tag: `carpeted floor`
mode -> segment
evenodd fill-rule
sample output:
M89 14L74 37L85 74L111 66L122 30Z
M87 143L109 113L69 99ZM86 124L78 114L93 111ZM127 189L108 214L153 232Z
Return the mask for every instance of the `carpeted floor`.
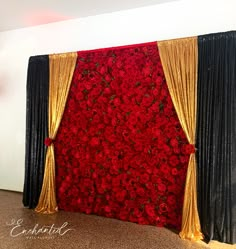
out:
M231 249L236 248L235 246L226 245L214 242L207 245L202 242L196 243L182 240L173 232L164 228L159 228L152 226L147 226L91 215L87 215L79 213L73 213L61 211L52 215L45 215L39 214L22 206L22 194L8 191L0 190L0 249L45 249L49 248L62 249L155 249L200 249L209 248L220 249L227 248Z

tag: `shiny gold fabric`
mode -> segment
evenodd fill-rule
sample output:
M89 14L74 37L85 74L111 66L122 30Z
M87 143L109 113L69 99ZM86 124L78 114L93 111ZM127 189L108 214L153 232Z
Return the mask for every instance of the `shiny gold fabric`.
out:
M77 57L77 53L76 52L72 53L58 54L49 55L50 72L49 91L49 108L48 129L50 139L55 139L58 130L63 114L73 75L76 63ZM36 212L48 214L57 212L56 192L55 183L55 166L54 147L52 143L47 150L44 175L43 184L38 204L35 210Z
M195 144L196 114L197 79L197 63L198 59L197 40L196 36L191 38L187 38L158 42L158 46L162 64L168 87L175 108L182 127L190 144ZM196 161L195 154L191 154L189 161L186 179L184 199L182 218L182 226L180 234L180 237L184 239L194 240L198 240L203 238L201 231L199 217L197 207L196 173Z

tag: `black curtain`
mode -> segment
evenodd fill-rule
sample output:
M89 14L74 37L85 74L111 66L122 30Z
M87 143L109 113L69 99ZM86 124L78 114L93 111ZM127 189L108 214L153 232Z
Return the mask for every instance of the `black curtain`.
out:
M197 149L198 179L198 205L202 231L208 241L212 239L227 243L236 243L236 31L205 35L198 37L198 49L199 53L198 78L197 129L197 138L196 145Z
M49 82L49 58L47 54L42 56L36 56L30 57L28 66L27 85L27 92L26 115L26 140L25 163L25 176L23 196L23 202L24 206L28 206L30 208L35 208L37 205L39 197L41 190L44 172L44 165L46 153L46 147L44 144L44 140L48 135L48 104Z

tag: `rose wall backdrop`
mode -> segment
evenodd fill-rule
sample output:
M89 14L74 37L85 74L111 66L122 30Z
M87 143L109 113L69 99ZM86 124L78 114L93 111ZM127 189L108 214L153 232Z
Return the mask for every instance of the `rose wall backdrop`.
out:
M168 90L163 72L157 47L155 43L127 48L111 49L100 51L78 52L78 59L64 115L56 138L55 145L57 198L59 208L68 211L78 211L97 214L140 223L162 226L168 226L180 229L181 224L184 188L189 155L188 144L175 112Z

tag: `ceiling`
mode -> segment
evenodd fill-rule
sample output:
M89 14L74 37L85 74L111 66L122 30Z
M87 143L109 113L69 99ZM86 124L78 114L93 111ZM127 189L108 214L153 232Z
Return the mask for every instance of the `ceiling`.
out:
M0 32L15 29L22 28L66 20L94 15L96 15L118 11L159 4L162 4L177 0L112 0L45 0L6 0L2 5L0 11Z

